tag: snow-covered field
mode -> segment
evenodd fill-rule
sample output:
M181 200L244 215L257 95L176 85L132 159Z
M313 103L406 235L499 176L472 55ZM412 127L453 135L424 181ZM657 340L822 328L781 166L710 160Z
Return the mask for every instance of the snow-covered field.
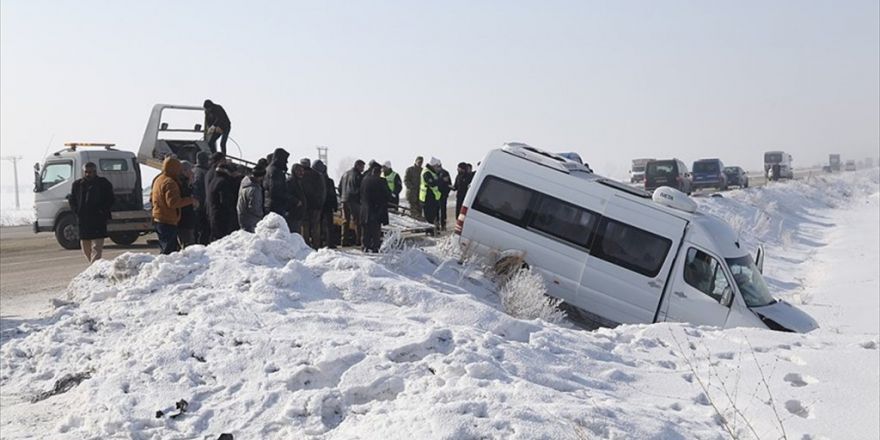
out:
M750 247L762 241L769 251L765 271L777 296L789 300L816 317L822 328L806 335L751 329L723 330L679 324L629 326L586 332L569 324L519 319L506 314L495 285L476 266L458 265L446 246L398 250L377 257L310 249L277 218L266 219L254 235L240 231L206 248L197 246L168 257L129 253L110 261L99 261L72 281L63 302L43 318L25 322L1 335L2 437L6 438L216 438L227 431L237 438L513 438L584 439L591 438L677 439L704 438L872 439L880 437L880 273L880 174L877 169L725 193L724 198L699 198L701 209L724 217L736 227ZM188 403L184 413L174 407L181 398Z
M19 192L19 209L15 208L15 190L13 186L0 186L0 226L7 226L26 225L32 223L34 218L33 205L34 197L30 187L22 185Z

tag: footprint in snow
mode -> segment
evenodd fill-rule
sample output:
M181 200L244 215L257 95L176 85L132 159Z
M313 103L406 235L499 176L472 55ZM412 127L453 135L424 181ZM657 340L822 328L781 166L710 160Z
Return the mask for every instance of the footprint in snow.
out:
M783 381L790 383L794 387L803 387L818 382L817 378L807 375L803 375L796 373L789 373L784 376Z
M812 418L812 412L806 407L798 400L789 400L785 403L785 407L788 412L799 417L804 418Z
M424 341L406 345L391 351L387 355L390 360L398 363L413 362L421 360L431 354L436 353L448 354L453 350L454 344L451 330L446 329L432 331Z

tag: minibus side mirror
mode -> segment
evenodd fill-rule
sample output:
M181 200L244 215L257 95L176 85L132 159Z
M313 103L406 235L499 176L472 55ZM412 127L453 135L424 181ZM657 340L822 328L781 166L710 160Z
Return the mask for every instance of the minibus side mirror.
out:
M765 252L763 245L759 245L756 256L755 260L755 264L757 268L760 273L763 273L763 267Z
M729 286L728 286L723 289L721 300L721 304L727 307L730 307L732 300L733 296L731 287Z

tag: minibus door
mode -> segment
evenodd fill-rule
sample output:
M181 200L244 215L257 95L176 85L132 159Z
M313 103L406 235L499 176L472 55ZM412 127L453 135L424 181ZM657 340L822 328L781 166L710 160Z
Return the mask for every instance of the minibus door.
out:
M681 251L681 255L673 270L671 284L664 298L664 303L657 321L686 322L701 325L725 327L733 297L733 286L724 269L724 264L722 260L707 252L685 243Z
M590 304L589 311L615 323L652 323L672 264L687 225L687 221L642 203L638 203L621 198L611 198L603 213L581 279L580 288L586 303Z

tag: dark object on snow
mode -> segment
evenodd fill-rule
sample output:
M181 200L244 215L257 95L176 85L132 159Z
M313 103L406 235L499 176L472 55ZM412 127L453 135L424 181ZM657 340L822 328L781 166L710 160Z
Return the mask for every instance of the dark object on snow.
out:
M723 198L723 195L719 193L714 193L709 197L718 198Z
M188 403L185 399L181 399L175 403L175 409L179 410L176 414L172 414L168 417L171 419L175 419L183 415L187 411L188 407ZM155 418L162 418L167 414L161 410L157 410L155 414Z
M56 395L64 393L76 386L84 380L91 378L91 372L82 372L71 375L66 375L56 381L52 389L41 393L31 399L31 403L35 403Z
M234 440L234 438L232 434L226 433L224 433L219 436L218 440Z

